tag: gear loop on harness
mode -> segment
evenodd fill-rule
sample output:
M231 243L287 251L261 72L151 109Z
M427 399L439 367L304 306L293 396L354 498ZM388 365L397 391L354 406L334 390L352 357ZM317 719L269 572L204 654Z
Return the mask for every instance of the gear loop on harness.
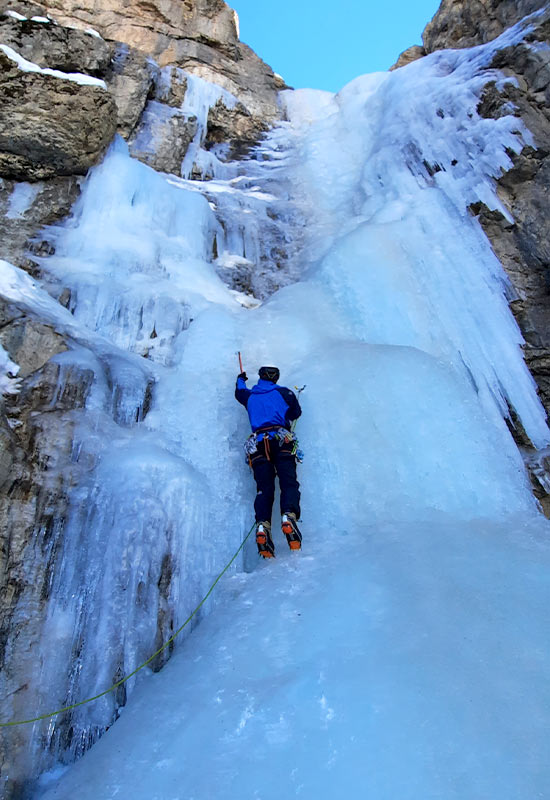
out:
M272 426L259 429L248 437L244 444L245 458L251 468L253 456L258 452L258 446L261 441L264 445L265 458L269 461L271 460L271 453L270 442L271 438L276 438L281 445L287 445L292 443L291 455L296 456L299 462L303 461L303 454L299 447L299 441L294 431L280 426Z

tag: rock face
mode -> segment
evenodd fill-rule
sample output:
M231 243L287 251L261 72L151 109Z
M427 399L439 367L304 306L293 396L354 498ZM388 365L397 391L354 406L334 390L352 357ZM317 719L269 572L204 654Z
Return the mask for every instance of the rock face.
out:
M4 52L0 51L0 177L6 179L0 189L0 206L7 214L1 255L33 272L33 266L22 252L31 235L43 224L50 224L68 211L78 192L75 176L82 175L100 159L116 131L131 142L133 154L157 170L179 175L182 161L199 128L195 115L181 111L187 89L187 80L180 65L161 69L140 46L158 54L161 62L168 60L170 51L183 47L184 55L173 57L199 76L210 77L247 100L230 109L221 102L204 122L206 145L223 158L242 158L261 138L270 121L280 115L275 93L282 83L252 51L238 41L235 13L221 2L134 6L121 11L101 2L89 10L63 3L49 9L80 30L43 20L50 7L10 0L0 7L0 42L40 69L82 74L105 82L107 90L96 85L86 85L40 72L25 72ZM41 182L30 211L9 213L9 197L16 181ZM106 41L85 25L94 24L107 34L116 30L125 41ZM192 173L199 177L204 173L198 169ZM67 176L63 187L60 176Z
M59 175L85 174L104 152L116 129L116 109L112 96L100 86L89 86L47 74L22 71L12 59L0 51L0 176L17 180L38 180Z
M93 380L93 372L76 368L64 374L60 365L50 361L51 357L67 350L67 340L50 326L31 318L15 306L2 302L0 309L0 343L14 361L18 358L21 377L13 393L4 394L0 407L0 443L3 449L0 464L0 575L0 605L2 612L0 631L0 660L2 696L7 697L15 686L26 694L20 678L27 671L28 647L39 635L43 620L39 613L29 614L26 601L31 600L31 607L38 608L47 593L68 502L68 480L65 465L70 464L71 444L75 421L69 415L83 406ZM18 778L17 753L25 744L28 734L20 728L13 738L4 738L0 745L1 771L12 775L3 788L5 798L25 796L24 782Z
M0 39L22 57L44 70L81 73L105 82L104 88L79 83L40 72L24 72L1 51L3 73L0 82L0 99L6 100L0 113L0 176L21 181L36 181L55 176L84 174L101 157L116 131L131 142L132 154L155 169L180 175L182 162L199 129L206 146L222 159L242 158L256 145L271 122L281 117L277 94L284 84L238 37L236 14L220 0L203 0L199 2L133 3L121 9L104 0L86 8L67 0L45 5L7 0L0 22ZM194 114L182 111L187 88L184 70L214 83L231 93L237 101L219 103L206 120L199 122ZM190 172L195 177L208 177L208 171L198 167ZM16 117L15 136L9 123Z
M117 44L114 48L114 52L110 66L110 72L105 73L105 79L113 96L117 110L117 129L119 134L128 139L134 130L144 110L153 82L154 78L158 71L155 64L142 53L123 44Z
M142 120L151 138L144 144L140 143L139 132L137 138L131 142L131 151L132 155L158 171L179 175L181 171L181 165L187 151L197 132L197 118L192 115L178 114L175 110L170 113L155 113L154 106L150 106L145 112Z
M40 368L55 355L67 349L64 339L50 327L33 320L28 320L22 315L18 314L14 315L12 310L5 308L1 313L0 342L13 361L19 365L18 377L25 378Z
M425 29L423 35L424 48L427 54L439 49L471 47L494 39L506 29L545 5L544 0L443 0L437 13Z
M213 46L232 55L232 48L239 44L236 13L221 0L154 0L150 2L131 0L122 5L108 0L95 0L85 6L75 0L53 0L46 8L62 24L80 23L80 27L93 27L108 39L124 42L150 54L161 66L178 60L187 49L186 42Z
M53 70L70 75L76 73L104 82L104 86L88 85L57 75L23 71L2 51L2 75L0 79L0 95L2 102L0 121L3 125L6 153L0 161L3 176L21 180L40 180L55 175L85 174L88 168L99 160L116 131L128 139L144 109L152 83L158 69L145 55L121 43L109 43L91 33L59 25L4 15L0 20L0 41L20 56L43 70ZM21 9L30 14L42 10L24 5Z
M221 0L154 0L147 2L132 0L121 5L110 0L95 0L85 5L75 0L55 0L32 9L40 8L42 13L50 13L60 24L95 29L109 42L121 42L153 58L160 67L171 65L178 66L209 81L216 83L236 96L251 113L269 120L280 117L276 93L285 85L259 57L238 39L238 19L236 13ZM14 10L25 14L28 7L24 2L10 1L6 4Z
M524 44L503 50L493 64L510 77L511 81L499 91L493 83L488 87L478 109L480 114L491 117L512 112L523 121L533 136L535 147L526 147L519 156L513 157L514 167L498 180L499 195L515 220L511 223L501 215L479 208L479 219L510 279L515 291L510 305L525 339L524 351L526 362L538 386L542 403L550 415L550 228L548 217L550 174L550 57L545 48L536 49ZM527 447L528 463L536 493L548 513L550 509L548 463L535 459L530 442L519 441ZM533 33L532 42L539 37L546 42L549 30L547 25Z
M223 160L235 160L246 156L252 147L256 145L269 126L265 121L254 116L239 102L234 108L228 109L224 104L221 99L209 111L205 144L207 150L221 145L223 149L219 157Z
M485 43L495 38L526 16L544 7L544 0L442 0L440 7L435 15L425 28L422 36L423 45L413 45L401 53L397 61L390 69L394 70L437 50L451 48L465 48Z
M410 63L421 58L427 54L424 47L417 45L413 45L401 53L397 61L390 69L390 72L401 67L405 66Z
M182 162L190 145L198 131L197 117L182 110L186 95L188 82L183 69L173 66L157 72L149 89L148 102L130 139L130 149L133 156L159 171L180 175Z
M20 266L34 277L38 277L40 273L38 266L32 257L32 250L39 251L41 246L39 239L35 240L34 236L40 227L54 223L68 214L79 195L79 178L75 176L55 178L30 184L26 183L20 184L10 180L0 180L0 213L2 220L2 242L1 257Z
M79 72L100 78L105 76L110 67L113 47L103 40L84 32L51 23L38 22L31 19L19 20L6 15L0 18L0 38L2 43L15 49L22 57L43 67L70 73Z

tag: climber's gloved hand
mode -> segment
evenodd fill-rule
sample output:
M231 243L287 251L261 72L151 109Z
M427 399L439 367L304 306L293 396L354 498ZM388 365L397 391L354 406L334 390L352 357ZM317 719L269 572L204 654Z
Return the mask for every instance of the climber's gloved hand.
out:
M246 372L243 372L238 375L238 378L243 380L246 382L248 379Z

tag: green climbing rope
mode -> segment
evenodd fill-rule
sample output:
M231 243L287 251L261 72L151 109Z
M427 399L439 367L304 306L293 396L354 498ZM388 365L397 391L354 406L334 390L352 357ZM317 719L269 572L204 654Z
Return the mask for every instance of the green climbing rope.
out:
M213 591L217 584L236 559L255 528L254 524L229 562L219 574L214 581L206 594L200 602L176 632L168 639L166 643L144 662L131 672L104 691L94 696L51 712L26 720L6 722L0 722L0 727L5 727L22 725L36 722L56 716L60 714L96 700L108 694L126 682L152 661L170 645L183 630L204 604Z

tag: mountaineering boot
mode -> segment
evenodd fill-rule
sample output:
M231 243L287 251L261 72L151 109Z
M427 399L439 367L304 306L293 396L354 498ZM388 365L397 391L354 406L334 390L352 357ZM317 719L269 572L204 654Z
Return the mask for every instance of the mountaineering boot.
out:
M290 512L286 512L282 514L282 530L286 537L291 550L300 550L301 548L302 535L297 525L295 513Z
M274 558L274 546L271 537L271 527L270 522L258 522L256 528L256 541L259 554L264 558Z

